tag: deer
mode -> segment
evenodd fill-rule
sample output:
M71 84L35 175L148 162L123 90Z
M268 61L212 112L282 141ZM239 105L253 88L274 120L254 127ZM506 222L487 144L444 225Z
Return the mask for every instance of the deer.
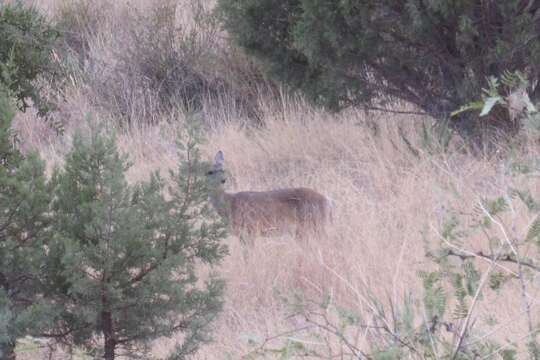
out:
M225 191L226 176L224 166L224 154L220 149L216 154L213 163L206 174L208 180L209 194L209 200L219 215L229 224L232 234L238 237L242 244L246 243L245 239L249 239L249 244L253 245L254 238L290 234L300 239L305 239L310 235L321 235L325 233L325 228L331 219L332 205L330 199L312 189L302 187L296 188L287 188L264 191L245 191L234 193L229 193Z

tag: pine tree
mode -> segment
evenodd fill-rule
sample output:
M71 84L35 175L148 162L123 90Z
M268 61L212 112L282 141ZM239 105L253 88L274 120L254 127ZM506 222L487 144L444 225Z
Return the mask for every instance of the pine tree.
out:
M56 302L64 304L63 310L57 322L57 333L69 334L70 342L86 348L93 356L114 359L117 354L148 357L149 343L156 338L183 333L183 339L170 358L181 359L195 351L200 343L208 339L209 325L221 308L224 282L212 275L203 283L196 273L201 263L216 264L226 253L226 248L219 242L224 235L224 227L211 213L206 203L207 194L201 174L203 163L199 162L196 141L188 141L185 160L178 172L171 172L172 181L170 186L156 173L147 181L129 185L125 173L131 167L127 157L119 154L113 137L105 136L101 130L94 128L88 140L76 135L71 153L67 155L63 169L55 172L52 179L55 198L53 209L55 237L50 247L49 261L62 272L49 280L59 289Z
M6 88L0 86L0 359L15 359L15 346L17 340L31 333L39 333L46 328L47 319L51 313L41 297L40 275L45 253L44 248L48 219L47 213L50 199L44 172L44 163L35 155L24 156L14 148L11 136L11 123L14 116L14 105Z

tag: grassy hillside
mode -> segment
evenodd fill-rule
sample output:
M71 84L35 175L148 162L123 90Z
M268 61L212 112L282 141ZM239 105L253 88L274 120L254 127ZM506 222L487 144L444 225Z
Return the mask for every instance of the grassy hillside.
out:
M60 162L75 128L87 126L87 121L102 121L117 132L121 149L129 154L135 165L129 175L133 180L147 177L152 170L174 168L176 163L175 131L194 118L204 125L206 140L202 150L209 160L219 148L224 152L226 169L230 177L228 191L261 190L300 186L310 187L330 197L335 205L335 221L327 236L302 243L288 237L256 239L254 248L243 249L236 237L227 238L231 254L219 269L227 282L225 309L216 325L215 341L200 351L198 359L238 359L255 348L250 340L262 340L298 327L298 319L288 317L292 309L285 299L298 294L318 302L329 294L333 303L370 318L374 310L367 298L368 294L375 296L386 306L399 303L410 293L420 298L422 291L418 270L429 270L435 265L425 257L426 247L439 245L441 228L452 213L466 216L475 212L480 198L505 195L509 187L526 187L540 197L540 179L511 176L511 164L539 156L535 146L511 147L501 144L473 156L461 139L454 137L444 149L435 131L424 133L423 129L433 129L433 119L408 114L366 113L352 109L339 114L331 114L315 108L265 80L256 67L230 46L216 24L194 17L206 14L207 9L190 7L191 2L157 1L88 1L49 0L38 2L40 7L64 26L69 42L58 50L59 61L70 71L60 106L52 120L64 129L61 135L31 111L17 116L16 125L23 149L37 149L51 167ZM522 342L527 330L521 294L517 291L505 291L505 297L489 290L478 302L475 320L483 332L503 343ZM172 40L147 51L137 39L151 43L156 19L179 26ZM174 63L176 58L186 61L171 84L157 84L159 66ZM517 232L524 232L533 218L517 207L512 220ZM193 96L193 115L186 116L186 104L181 104L173 90L179 88ZM535 307L534 316L539 315L540 284L537 277L528 293ZM483 236L467 237L462 248L474 250L486 245ZM154 345L155 356L164 355L175 339L164 339ZM333 337L328 342L312 340L314 348L339 347ZM359 345L370 343L370 330L355 335ZM285 336L268 342L269 348L283 343ZM164 20L175 9L173 20ZM396 105L396 109L407 110L407 105ZM59 350L52 358L64 358Z

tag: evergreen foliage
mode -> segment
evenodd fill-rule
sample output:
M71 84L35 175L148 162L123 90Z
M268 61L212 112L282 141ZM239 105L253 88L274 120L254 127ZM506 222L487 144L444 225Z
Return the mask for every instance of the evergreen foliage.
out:
M130 185L126 179L126 172L130 167L129 160L118 152L114 139L93 128L89 140L76 135L71 153L66 156L64 169L55 171L52 181L54 188L53 217L54 239L50 247L48 267L62 269L48 279L50 288L55 288L56 303L62 303L61 313L56 324L56 334L66 334L70 343L85 347L93 356L114 359L117 354L148 357L149 342L160 337L183 333L183 342L179 344L169 359L182 359L195 351L200 343L208 340L209 325L221 308L223 287L223 282L213 275L203 282L196 274L200 263L216 264L226 253L226 248L219 242L224 235L224 227L211 213L206 200L207 194L201 169L206 165L200 161L195 138L191 135L184 149L186 156L177 172L172 172L172 185L167 188L163 179L156 173L147 181Z
M53 65L51 56L54 44L59 34L43 15L39 13L37 9L25 5L18 1L0 3L0 66L11 66L11 78L6 78L4 72L0 73L0 82L8 86L17 101L17 106L20 110L24 111L33 103L42 115L49 111L52 104L45 98L42 90L35 81L41 76L46 76L52 80L58 73Z
M49 308L40 296L41 288L39 279L45 254L44 243L48 221L48 208L50 201L49 191L44 174L44 163L35 155L22 156L13 146L10 127L14 114L14 105L8 90L0 84L0 359L15 359L14 349L17 339L33 333L38 334L45 329L51 313Z
M263 61L272 75L307 94L314 101L336 110L352 105L377 106L386 101L404 100L439 118L445 117L480 93L486 79L491 76L500 77L505 70L525 72L533 85L530 90L536 100L540 94L540 87L536 86L540 71L540 44L537 40L540 33L539 17L540 1L510 0L506 1L406 0L383 0L343 1L309 0L218 0L219 9L224 25L238 45Z

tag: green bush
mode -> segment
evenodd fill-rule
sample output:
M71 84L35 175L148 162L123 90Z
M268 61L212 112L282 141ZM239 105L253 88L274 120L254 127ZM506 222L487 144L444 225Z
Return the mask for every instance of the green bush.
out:
M13 145L11 122L15 114L14 105L7 90L0 85L0 359L15 359L17 341L27 336L52 339L70 347L78 346L95 356L112 359L120 352L134 356L146 354L153 339L183 334L169 359L183 359L195 352L201 344L209 340L209 326L221 309L224 283L212 274L204 281L197 276L202 262L211 265L220 261L228 251L221 241L225 234L223 225L213 213L207 201L206 183L203 175L206 164L200 161L195 132L191 132L185 148L185 157L177 171L171 171L170 186L157 174L153 174L150 181L129 185L124 174L130 166L126 157L119 154L113 138L104 136L94 128L88 141L76 136L71 153L67 155L64 168L56 171L50 181L46 179L43 162L33 154L23 156Z
M236 43L248 52L262 60L270 74L307 94L312 100L335 110L354 105L361 105L368 108L380 106L397 100L409 102L426 112L439 118L445 118L453 111L477 96L489 76L499 77L505 70L526 72L532 84L537 84L540 73L540 42L536 41L540 33L537 18L539 14L540 2L516 0L502 1L408 0L356 1L301 0L218 0L218 6L224 25ZM536 85L530 89L536 99L540 94L540 88Z
M10 3L0 4L0 65L11 67L11 76L7 79L4 72L0 73L0 82L8 86L17 101L17 107L21 110L26 110L30 105L29 101L33 102L41 115L49 111L52 105L45 97L42 88L35 82L42 76L47 77L53 82L57 72L54 67L51 56L54 44L59 34L43 15L39 13L36 8L26 6L17 1Z
M55 201L52 208L54 237L48 252L48 288L52 290L48 298L60 306L54 333L60 338L65 333L67 343L85 348L92 356L113 359L119 354L147 357L151 341L160 337L182 334L182 340L169 359L183 359L195 351L200 344L208 340L209 325L221 309L223 289L223 281L213 276L202 282L197 275L201 263L216 264L227 252L220 240L224 237L224 226L213 216L207 203L207 192L201 169L206 165L200 162L195 140L190 140L186 146L186 158L177 172L171 172L172 180L169 187L158 174L153 174L149 181L129 185L124 175L130 166L126 156L119 154L113 137L103 135L99 129L92 129L89 139L75 138L72 151L66 156L64 168L55 172L52 181Z
M39 334L47 328L51 313L46 303L41 297L42 291L40 277L45 255L44 245L46 239L50 198L44 171L44 164L34 155L24 156L12 146L11 123L14 116L14 104L7 90L0 83L0 359L14 359L16 340L30 334Z
M535 104L531 100L527 90L531 87L529 81L525 75L518 71L514 72L504 72L500 78L490 77L487 81L487 87L482 92L480 99L470 102L453 112L452 116L473 111L479 114L479 119L485 119L490 122L500 122L509 117L515 127L514 130L520 130L524 136L520 137L516 137L514 143L522 145L536 142L540 137L540 115Z

